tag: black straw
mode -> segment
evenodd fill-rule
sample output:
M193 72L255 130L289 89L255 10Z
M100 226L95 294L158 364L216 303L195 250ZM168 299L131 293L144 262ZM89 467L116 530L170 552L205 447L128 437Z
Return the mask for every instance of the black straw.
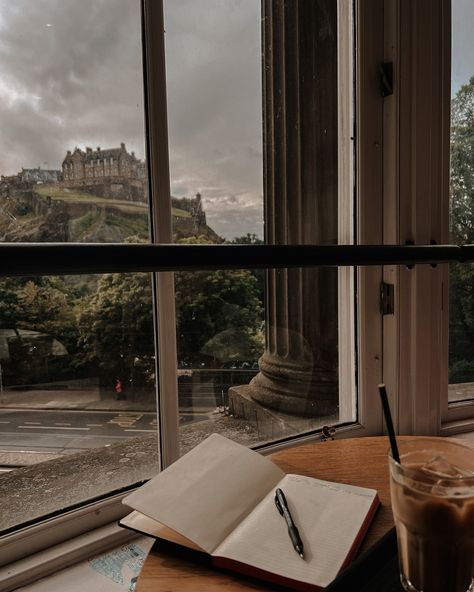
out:
M392 418L389 404L386 389L384 384L380 384L378 387L383 409L384 416L385 420L391 447L392 456L395 461L400 464L400 459Z

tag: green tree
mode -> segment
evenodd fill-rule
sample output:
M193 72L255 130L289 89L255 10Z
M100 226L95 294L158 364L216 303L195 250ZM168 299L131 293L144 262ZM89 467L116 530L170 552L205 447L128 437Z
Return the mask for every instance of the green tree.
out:
M51 335L63 343L70 350L75 349L77 341L77 328L72 304L69 299L68 291L62 280L56 277L44 277L33 280L27 280L18 294L20 310L18 322L18 327L45 333Z
M178 361L192 364L202 361L204 357L210 357L212 364L233 360L245 361L249 359L256 359L262 352L261 328L263 317L263 308L257 280L248 270L221 270L210 272L180 272L175 275L178 346ZM222 332L226 332L227 340L227 348L219 347L219 336L223 338Z
M264 244L264 241L258 237L255 233L245 233L247 234L232 239L231 244Z
M467 84L462 86L452 101L451 120L451 166L450 189L450 241L456 244L474 244L474 76ZM474 348L474 269L472 265L452 265L450 269L450 382L465 382L474 380L474 359L472 355Z
M17 278L10 277L0 279L0 328L7 329L17 329L20 318L21 305L19 301L19 292L24 282Z
M206 360L212 365L218 366L227 361L246 361L258 359L263 350L263 336L261 330L263 319L263 303L261 279L248 270L218 270L220 271L180 272L175 274L176 311L177 317L177 346L179 363L199 364ZM204 236L178 240L179 244L199 244L210 243Z
M75 347L77 336L73 306L68 289L60 277L46 277L20 278L3 278L0 282L0 327L6 329L19 329L30 330L48 334L65 343L66 346Z
M83 362L97 369L103 383L111 385L119 377L126 386L129 382L137 387L152 382L154 375L154 338L151 282L149 274L135 273L126 274L114 273L103 275L98 282L96 292L82 301L78 316L78 324L80 333L79 344L84 353Z
M239 360L244 361L257 359L262 352L263 340L261 329L263 318L263 307L258 279L248 270L219 270L221 271L180 272L175 274L175 287L178 345L178 362L200 365L205 360L217 367L227 360ZM78 307L79 345L83 352L83 363L98 370L102 380L111 385L118 376L126 383L131 380L136 385L151 381L154 375L154 341L152 292L148 274L108 274L101 277L95 293L82 299ZM209 242L206 237L197 236L179 240L180 244L205 244Z
M51 365L53 360L58 361L52 353L54 338L64 346L69 354L74 353L77 345L77 330L72 302L69 290L62 279L58 277L34 277L30 278L5 278L0 281L0 329L12 330L17 334L8 336L8 356L3 363L8 380L14 383L23 383L56 379L58 373L64 373L65 366ZM43 335L26 334L22 331L33 331Z
M451 175L450 179L451 203L451 240L457 244L474 244L474 77L472 77L468 84L462 86L452 101L451 118Z
M264 244L264 241L258 237L255 233L246 233L245 235L239 236L232 239L231 244L242 245L259 245ZM256 279L259 293L259 297L263 304L264 298L265 276L265 269L254 269L250 270L252 274Z

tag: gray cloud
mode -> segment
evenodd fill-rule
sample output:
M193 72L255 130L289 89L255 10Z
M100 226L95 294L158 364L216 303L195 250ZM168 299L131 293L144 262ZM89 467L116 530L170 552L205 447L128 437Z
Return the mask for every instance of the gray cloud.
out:
M14 174L22 167L43 166L58 168L67 149L85 145L111 147L123 141L142 158L144 151L143 100L139 0L61 0L0 0L0 127L0 174ZM259 0L207 0L205 4L194 0L166 0L165 6L169 117L172 193L180 196L202 192L209 222L219 234L230 237L248 232L262 233L261 217L262 187ZM236 204L228 196L238 196Z
M5 0L0 0L0 67L1 71L0 94L3 104L1 113L2 125L2 143L5 147L0 152L0 171L7 174L16 172L21 166L28 167L47 162L52 167L58 167L67 149L79 145L117 145L121 139L127 139L138 153L144 154L144 140L140 44L139 0L102 0L86 1L64 0L60 5L52 0L19 0L14 4Z
M172 190L200 191L203 195L209 222L219 233L229 238L249 231L262 236L262 182L261 117L260 23L259 2L255 0L208 0L204 19L201 4L191 0L169 0L165 5L167 63L168 73L168 101ZM227 197L232 194L241 196L238 209Z
M474 21L474 2L471 0L453 0L452 7L452 92L453 96L462 84L466 84L474 74L474 45L472 37L472 24Z

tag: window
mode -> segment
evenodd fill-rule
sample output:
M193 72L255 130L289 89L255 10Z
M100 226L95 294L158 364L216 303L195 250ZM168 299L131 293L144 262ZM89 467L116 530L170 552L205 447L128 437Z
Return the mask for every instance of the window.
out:
M454 0L452 6L452 49L451 102L451 154L450 197L450 241L455 244L472 244L474 240L472 233L473 220L472 203L472 181L470 160L471 146L471 127L470 116L473 88L473 71L470 58L473 50L469 35L467 23L471 20L471 7L468 3ZM451 267L450 280L450 329L449 402L472 401L474 396L473 385L473 362L470 354L472 335L470 312L472 306L471 289L471 265L459 265Z
M2 369L2 392L11 390L11 375L50 372L52 362L63 372L95 365L96 378L104 374L108 397L139 401L142 394L152 406L158 391L158 413L150 417L118 400L111 426L127 430L127 437L148 430L151 437L118 454L124 460L132 452L155 451L165 466L214 429L253 445L280 444L319 436L322 425L336 426L340 436L380 433L384 429L375 386L385 380L400 433L434 433L440 430L447 384L447 266L300 267L272 267L282 245L300 246L321 245L349 244L378 245L447 243L447 133L449 122L447 1L430 2L422 19L419 6L387 2L307 1L221 2L164 1L164 16L159 2L115 2L105 21L111 27L114 53L101 46L101 61L81 60L66 82L76 109L88 75L97 71L95 94L106 102L91 101L92 122L81 108L76 132L59 135L65 183L34 184L31 204L71 204L69 211L88 211L48 231L73 233L81 242L126 242L119 250L55 245L35 275L57 273L36 279L5 278L3 303L9 297L26 306L29 301L44 307L36 312L36 325L5 327L9 354L22 362ZM7 18L45 22L43 36L60 29L42 11L50 5L59 19L56 1L41 6L26 0L22 14L5 2L3 27ZM248 244L263 241L273 246L267 271L246 265ZM141 73L139 17L143 8L145 85L126 81L127 72ZM156 467L156 456L123 481L123 471L116 473L122 488L147 477ZM67 336L74 344L80 359L73 367L58 354ZM394 291L394 309L380 315L380 285ZM60 130L66 125L59 111L43 111L37 105L32 114L46 114ZM2 222L17 230L20 221L34 220L36 213L27 211ZM80 10L82 17L99 23L100 7L93 2L91 12ZM69 333L59 340L52 328L69 319ZM147 242L176 243L170 250L147 250ZM114 179L106 180L109 169L97 164L109 155L114 167ZM84 453L91 464L109 452L97 449ZM7 199L13 179L2 177L2 199ZM59 102L53 72L46 90ZM96 38L91 27L91 42L107 45L103 29ZM152 259L161 272L153 276L138 272L153 269ZM241 257L242 269L230 268L234 257ZM83 185L89 166L91 171L91 187ZM58 259L60 252L72 255L66 264ZM115 136L118 121L127 134ZM165 16L165 40L155 33L162 29ZM3 85L8 96L22 96ZM180 253L168 268L162 263ZM100 86L103 80L113 81L112 88ZM210 18L195 18L196 9ZM64 14L74 9L62 3ZM79 31L79 14L73 25Z
M104 166L105 157L121 151L142 165L146 152L141 30L141 2L122 1L102 4L90 1L80 6L50 1L40 4L26 0L18 5L0 3L0 25L3 40L0 52L3 74L0 90L4 105L1 117L4 132L0 151L0 234L2 242L29 243L59 243L150 242L150 227L146 177L133 182L112 183ZM18 506L12 493L11 474L2 471L2 499L12 501L0 520L2 531L130 486L153 475L159 465L156 435L156 374L152 287L151 274L96 274L48 276L46 265L24 278L5 277L0 280L0 396L2 465L4 470L55 459L83 463L90 469L119 454L107 473L101 469L80 488L66 485L70 477L57 466L58 483L48 485L56 496L42 495L42 503L29 487L26 467ZM130 440L148 435L156 437L148 446L148 455L125 450ZM105 143L110 149L89 148L91 142ZM47 471L36 479L49 479ZM125 446L118 454L117 443ZM99 53L100 59L86 59ZM125 135L130 145L122 143Z
M163 167L150 170L154 202L151 225L157 242L260 242L263 238L263 178L266 184L266 241L275 244L353 241L353 92L353 15L348 2L339 15L333 2L328 12L308 3L297 11L281 11L279 4L266 4L262 40L260 6L231 2L232 20L209 5L213 19L189 28L193 4L165 3L171 169L171 202L165 169L168 156L159 127L164 120L159 104L144 96L136 76L140 71L139 2L114 5L112 22L96 6L73 21L78 32L83 21L108 22L111 28L97 38L92 27L85 48L103 42L101 61L77 59L74 51L60 56L72 70L74 113L63 114L58 103L65 82L61 62L51 74L47 85L35 89L43 102L34 112L68 131L49 147L47 158L66 173L62 182L16 188L14 174L3 180L5 192L11 192L21 207L30 191L33 208L49 199L45 217L34 210L23 214L30 227L29 240L38 241L35 224L50 232L44 239L55 242L148 241L145 179L141 187L134 182L107 180L103 161L119 157L125 169L159 161ZM148 276L135 274L5 278L4 295L17 303L5 327L8 355L2 366L4 399L43 395L46 407L65 392L118 402L106 424L131 436L153 431L154 379L161 380L160 426L164 442L160 450L166 463L178 453L176 424L179 417L182 450L194 443L210 429L232 433L229 424L238 425L234 435L254 444L277 440L339 422L353 423L357 418L355 380L354 281L353 271L284 269L265 272L263 270L179 271L174 277L161 275L157 280L159 343L163 344L158 376L155 367L152 285ZM50 447L43 426L32 420L22 426L36 452L52 454L97 446L119 436L99 434L99 419L70 424L69 414L54 418L56 447ZM4 12L5 26L14 31L31 9L36 15L30 22L44 22L44 30L32 32L31 43L44 47L44 71L55 60L54 45L65 32L46 11L28 3L21 15L12 9ZM117 136L117 118L97 115L118 113L139 158ZM293 46L297 52L289 84L282 78L279 59L292 56ZM262 84L260 76L262 46L266 62L264 147L262 143ZM298 67L317 70L325 84L320 85L296 77ZM25 63L20 77L13 67L8 82L29 89L29 74ZM143 102L147 103L150 144L145 154L141 119ZM147 38L147 59L162 65L159 44ZM26 241L18 215L3 234L16 231L15 241ZM296 212L292 185L272 193L270 187L291 182L300 187ZM312 92L319 115L316 119L302 98ZM339 81L349 90L344 104L339 104L336 91ZM120 27L130 21L134 31L124 44ZM51 213L62 210L68 224L54 224ZM344 48L343 67L337 68L337 44ZM286 30L287 46L271 45ZM154 80L149 67L148 91L157 93ZM303 216L319 220L316 226L300 224ZM53 13L57 20L71 9L65 5ZM88 94L93 81L102 101ZM338 166L346 183L343 191L338 185ZM135 403L122 412L120 398ZM285 103L274 105L280 91L286 96ZM300 134L283 136L295 124ZM19 163L10 153L12 174ZM88 147L94 140L111 148ZM277 173L276 164L283 163L287 173ZM88 437L79 438L72 430L83 430ZM319 29L321 41L314 40L314 27ZM338 323L338 299L344 312ZM280 128L278 110L286 112ZM35 339L45 353L38 357ZM257 427L249 419L259 412ZM344 212L345 223L338 223L338 214ZM226 23L227 29L215 27L216 22ZM116 60L119 50L128 60ZM31 144L40 154L44 146ZM146 19L155 10L147 6ZM33 301L44 309L32 310ZM177 332L177 357L173 343Z
M464 240L455 240L452 233L457 198L450 200L450 189L456 184L456 164L452 151L456 133L454 122L456 100L450 101L460 83L455 67L464 62L456 48L463 37L458 25L466 16L467 5L461 2L440 0L427 5L401 4L398 11L388 2L385 23L385 40L380 62L389 64L388 77L394 84L389 84L384 101L384 199L383 224L384 242L394 244L467 244ZM395 313L383 316L383 375L389 391L393 393L392 406L396 409L395 420L400 433L434 434L454 434L472 430L473 406L467 401L453 401L457 387L449 385L449 373L453 378L459 369L459 354L464 349L465 327L460 329L456 278L467 273L469 265L458 266L454 263L431 266L385 266L383 281L394 289ZM451 147L451 176L450 171L450 143Z

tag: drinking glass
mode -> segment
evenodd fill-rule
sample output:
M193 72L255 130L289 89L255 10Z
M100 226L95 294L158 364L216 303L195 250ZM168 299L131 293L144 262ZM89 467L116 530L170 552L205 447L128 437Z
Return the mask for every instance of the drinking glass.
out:
M401 580L403 588L408 592L474 592L474 449L446 439L419 437L399 444L400 464L389 453L391 500L397 534Z

